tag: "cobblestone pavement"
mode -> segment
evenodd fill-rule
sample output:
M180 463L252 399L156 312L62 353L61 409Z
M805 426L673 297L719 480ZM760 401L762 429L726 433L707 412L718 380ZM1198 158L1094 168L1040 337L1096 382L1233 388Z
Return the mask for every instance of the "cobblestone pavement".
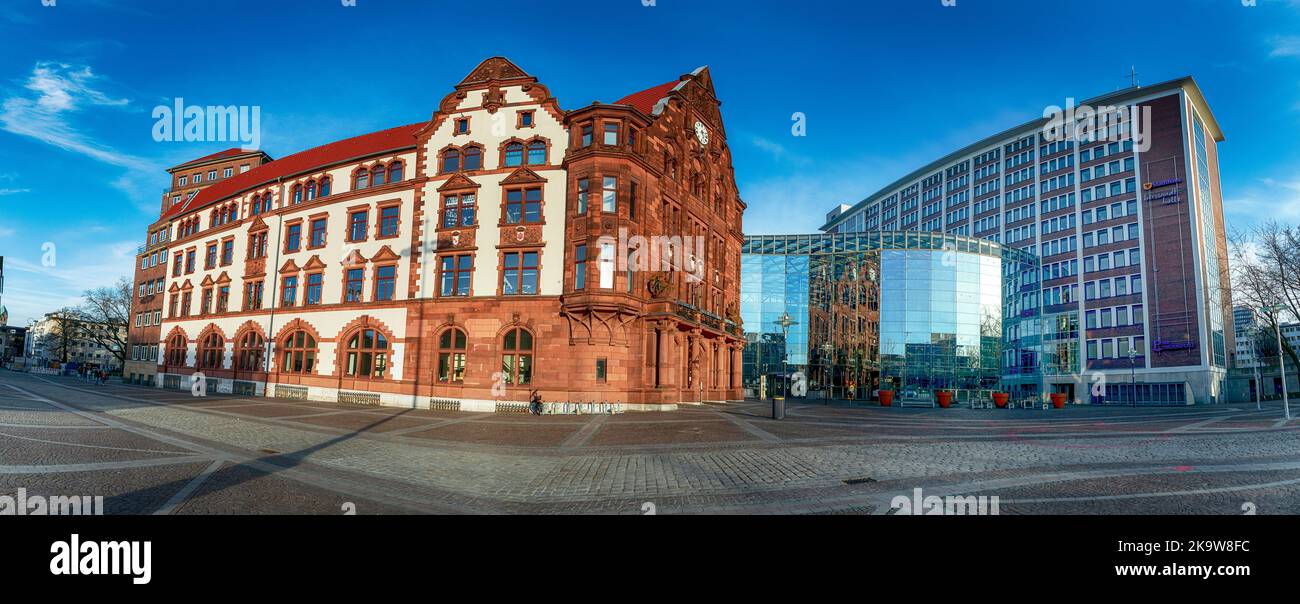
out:
M891 500L921 487L925 495L997 495L1001 514L1179 514L1300 513L1300 420L1285 422L1278 406L1229 405L1166 409L1076 408L1061 410L884 409L795 404L784 421L771 420L763 403L702 406L674 412L584 416L478 414L217 395L193 398L188 392L121 385L96 386L75 378L35 376L0 370L0 495L104 495L107 513L153 514L355 513L889 513Z

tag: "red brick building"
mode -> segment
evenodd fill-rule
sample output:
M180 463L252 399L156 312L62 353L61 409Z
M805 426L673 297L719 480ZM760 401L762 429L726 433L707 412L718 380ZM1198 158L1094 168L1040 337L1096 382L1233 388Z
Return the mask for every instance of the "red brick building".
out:
M481 63L438 104L430 120L332 143L253 166L178 200L169 192L159 224L167 224L170 250L157 370L170 387L188 386L195 372L214 390L422 407L433 405L481 410L526 400L534 388L548 401L611 401L637 408L661 408L683 402L740 399L742 337L737 309L743 204L736 189L720 108L707 67L611 103L566 110L543 84L508 60L497 56ZM220 154L206 159L244 161Z

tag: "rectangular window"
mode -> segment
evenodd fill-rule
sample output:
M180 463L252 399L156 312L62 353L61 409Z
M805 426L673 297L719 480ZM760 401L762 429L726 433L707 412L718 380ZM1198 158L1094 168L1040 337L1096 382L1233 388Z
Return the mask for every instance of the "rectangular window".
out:
M607 358L598 358L596 361L596 382L607 382Z
M1115 322L1116 326L1124 326L1129 324L1128 315L1129 307L1122 306L1115 309Z
M470 287L473 265L472 255L460 255L458 256L443 256L441 262L441 296L468 296L470 292Z
M192 297L192 293L187 291L182 294L181 313L181 317L188 317L190 312Z
M286 253L290 253L299 251L301 243L302 227L301 223L295 223L287 226L285 245L285 249Z
M1101 356L1104 359L1115 358L1115 344L1113 339L1102 339Z
M348 269L345 274L345 302L358 302L362 301L362 296L364 269L358 268Z
M518 125L521 127L532 127L534 122L534 111L519 111L519 120Z
M515 189L506 191L506 224L530 223L541 223L540 207L542 198L541 188L535 187L526 189Z
M475 194L468 193L459 195L449 195L444 198L444 215L443 224L444 228L468 227L474 225L475 215Z
M584 178L578 180L578 207L577 211L579 215L586 214L588 210L589 190L589 179Z
M599 287L603 289L610 289L614 287L614 282L615 256L613 243L602 243L600 247L599 268Z
M504 269L502 275L503 283L502 290L504 295L532 295L537 294L539 252L513 252L504 254Z
M323 273L314 273L308 275L307 279L306 288L305 305L319 305L322 299L323 277Z
M637 216L637 183L632 183L628 184L628 218L632 218L632 220L636 220Z
M364 210L349 213L348 242L364 241L366 238L366 234L368 222L368 211Z
M1087 359L1092 360L1097 359L1097 352L1098 352L1096 340L1089 340L1087 343Z
M252 310L260 309L262 307L263 289L263 281L255 281L247 284L245 288L246 292L245 308Z
M574 290L580 290L585 289L585 284L587 267L586 264L587 249L586 245L577 245L575 248L575 263Z
M287 276L283 278L282 287L282 305L285 307L292 307L296 305L297 296L298 280L298 276Z
M593 132L593 126L590 124L584 124L581 128L581 140L580 147L588 147L592 144Z
M327 223L327 219L321 218L311 221L310 229L310 239L309 248L317 248L322 247L326 244Z
M223 286L218 289L217 312L226 312L229 307L229 302L230 286Z
M397 267L394 265L381 266L376 268L375 277L375 295L374 297L376 301L388 301L393 300L395 292L396 276Z
M467 118L456 119L455 126L455 130L457 134L465 134L469 132L469 119Z
M213 243L208 245L205 261L205 269L210 269L215 268L217 260L217 244Z
M605 123L603 127L603 144L608 145L619 145L619 137L620 125L617 123Z
M234 240L227 240L222 242L221 259L221 264L224 266L230 265L233 261Z
M613 213L617 210L616 204L617 182L617 178L607 176L603 178L602 195L602 212Z
M398 229L400 213L400 206L388 206L380 209L380 228L379 237L393 237L398 235Z

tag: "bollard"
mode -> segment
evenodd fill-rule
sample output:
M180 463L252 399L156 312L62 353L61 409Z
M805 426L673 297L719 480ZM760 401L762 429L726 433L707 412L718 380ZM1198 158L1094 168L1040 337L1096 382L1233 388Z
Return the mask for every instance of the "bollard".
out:
M785 397L777 396L773 398L772 409L772 418L778 420L783 420L785 416Z

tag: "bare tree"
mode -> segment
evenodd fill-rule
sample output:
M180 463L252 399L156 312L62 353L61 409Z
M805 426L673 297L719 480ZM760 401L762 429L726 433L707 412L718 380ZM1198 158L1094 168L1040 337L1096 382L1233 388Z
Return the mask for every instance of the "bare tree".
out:
M110 286L87 290L84 294L85 301L78 310L81 320L88 324L84 330L84 338L106 349L119 360L119 367L125 367L128 347L127 330L133 298L131 281L125 277L119 277L118 281Z
M1280 324L1300 317L1300 229L1269 220L1256 225L1246 233L1234 232L1231 238L1232 256L1232 281L1234 302L1256 309L1261 329L1256 335L1261 354L1277 354L1276 334ZM1294 371L1300 369L1300 356L1284 337L1281 346L1287 360L1287 367ZM1268 339L1268 346L1262 343Z
M79 337L78 320L79 312L75 309L66 307L47 315L49 322L44 331L35 337L33 345L35 355L47 359L56 359L63 363L68 362L72 348L74 348Z

